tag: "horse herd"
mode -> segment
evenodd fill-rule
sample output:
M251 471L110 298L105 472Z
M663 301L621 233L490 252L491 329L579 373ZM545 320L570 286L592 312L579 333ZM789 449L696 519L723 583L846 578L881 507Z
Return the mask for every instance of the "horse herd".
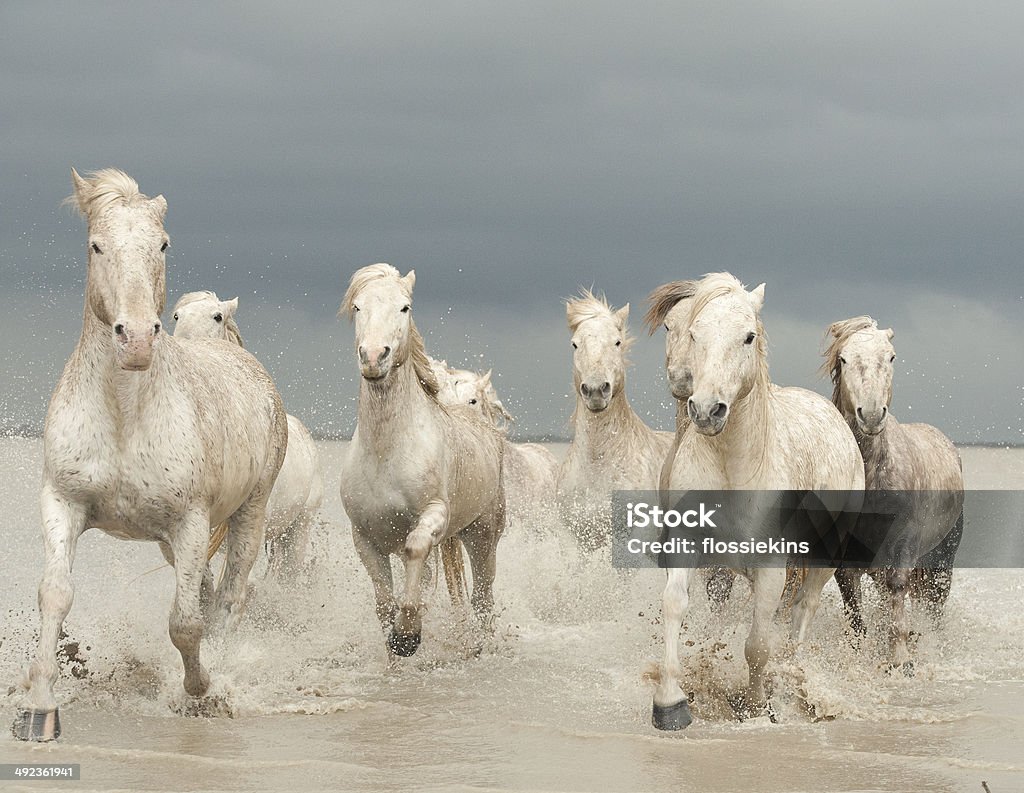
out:
M962 478L959 457L946 436L925 425L900 425L887 413L892 394L893 334L864 316L831 325L825 367L835 387L832 401L804 389L778 387L769 380L761 312L764 284L749 292L728 273L666 284L653 291L645 321L650 333L665 327L667 380L678 403L675 433L653 432L631 408L626 395L629 307L614 309L588 291L567 303L575 389L574 436L562 465L542 445L509 443L504 429L510 417L486 374L457 370L429 357L411 314L416 274L375 263L353 274L340 309L353 323L360 380L357 425L341 469L341 494L356 550L372 581L378 618L391 656L411 656L421 642L422 592L431 554L437 551L453 601L468 599L485 625L492 614L497 545L509 515L525 521L536 507L553 507L586 549L608 543L610 494L615 490L832 490L895 489L944 492L941 508L922 509L897 564L882 570L835 572L855 630L863 631L859 602L860 573L869 571L890 594L892 664L911 671L905 597L926 552L942 555L923 575L931 602L941 609L962 524ZM199 657L204 630L231 628L241 617L250 572L265 544L270 574L292 575L303 564L309 532L324 495L317 449L302 422L287 413L267 371L244 349L235 316L238 304L205 291L186 294L174 308L175 334L164 334L160 318L165 306L166 200L144 196L128 174L109 168L83 177L73 170L73 203L87 220L89 257L82 334L52 395L46 420L41 507L46 564L39 590L40 634L13 734L26 741L59 737L57 643L73 598L72 567L77 539L92 526L120 538L156 541L176 577L168 632L184 663L184 688L193 698L206 695L210 678ZM679 638L696 570L671 568L663 598L664 653L654 694L653 723L660 729L681 729L692 721L680 677ZM753 621L744 647L750 676L741 711L759 713L767 706L768 630L788 579L784 567L738 570L752 580ZM803 641L832 569L810 568L799 583L792 609L792 640ZM709 592L725 598L733 573L719 569L708 582ZM404 584L396 598L390 556L404 561ZM223 571L215 586L210 563L215 551L223 550Z

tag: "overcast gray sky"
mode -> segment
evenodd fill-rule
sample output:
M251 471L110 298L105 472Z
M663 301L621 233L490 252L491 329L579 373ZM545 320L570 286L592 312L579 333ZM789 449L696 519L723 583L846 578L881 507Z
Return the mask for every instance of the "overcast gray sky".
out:
M353 426L357 375L349 327L334 317L347 277L359 266L381 260L418 273L414 314L433 354L455 363L492 367L521 435L566 435L572 406L569 338L560 299L591 283L617 305L629 301L637 334L646 293L664 281L726 268L751 285L764 281L773 380L825 390L815 375L822 332L830 321L867 312L897 332L896 416L934 423L958 441L1023 441L1024 227L1024 6L929 2L731 3L472 2L161 4L4 3L0 8L0 373L0 426L40 426L50 391L79 332L86 257L84 223L58 204L70 190L69 170L119 166L169 202L168 298L202 287L242 299L238 318L249 345L275 375L288 407L315 431L348 432ZM662 372L663 338L638 341L629 388L635 407L654 424L669 429L673 410Z

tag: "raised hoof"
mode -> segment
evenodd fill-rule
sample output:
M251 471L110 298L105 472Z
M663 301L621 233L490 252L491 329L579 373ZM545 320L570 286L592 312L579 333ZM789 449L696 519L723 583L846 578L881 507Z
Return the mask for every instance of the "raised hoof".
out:
M683 699L679 703L667 706L659 706L656 702L653 706L652 717L652 723L655 728L665 731L678 731L684 729L692 723L692 717L687 700Z
M56 740L61 734L61 728L59 716L59 708L52 711L43 711L25 710L19 711L12 726L12 732L15 738L24 741L31 741L44 742Z
M421 633L409 634L401 634L393 631L389 634L388 641L388 647L393 654L402 657L408 657L413 655L417 650L421 641Z

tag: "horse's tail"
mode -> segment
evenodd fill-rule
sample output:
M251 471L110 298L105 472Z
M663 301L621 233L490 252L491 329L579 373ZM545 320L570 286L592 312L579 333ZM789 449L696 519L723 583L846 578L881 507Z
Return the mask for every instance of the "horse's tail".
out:
M207 561L211 560L220 548L224 541L228 530L228 522L224 521L215 528L210 537L207 553Z
M458 537L453 535L444 540L441 544L440 549L441 558L450 599L453 604L462 604L467 600L469 595L462 545Z

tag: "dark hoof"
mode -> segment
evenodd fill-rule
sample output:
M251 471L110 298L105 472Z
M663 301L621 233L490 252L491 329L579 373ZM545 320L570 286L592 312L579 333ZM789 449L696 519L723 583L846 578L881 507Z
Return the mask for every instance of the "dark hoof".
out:
M18 713L12 726L12 732L15 738L24 741L30 741L45 742L55 740L61 735L61 729L59 715L59 710L47 711L22 710Z
M684 729L692 723L692 718L687 699L684 699L673 705L665 706L653 705L652 720L653 726L660 730L667 731L678 731Z
M400 634L392 631L388 638L388 646L391 652L396 655L402 657L408 657L413 655L419 647L421 640L421 633L409 634Z

